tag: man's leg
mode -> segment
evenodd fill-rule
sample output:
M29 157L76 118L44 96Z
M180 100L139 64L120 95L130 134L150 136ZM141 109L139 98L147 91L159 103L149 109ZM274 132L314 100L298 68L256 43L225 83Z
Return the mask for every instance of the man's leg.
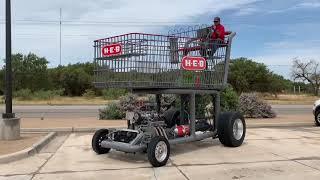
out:
M219 48L222 46L223 41L219 40L213 40L211 44L210 42L211 47L211 51L209 56L212 56L210 57L214 56L214 55L218 49Z

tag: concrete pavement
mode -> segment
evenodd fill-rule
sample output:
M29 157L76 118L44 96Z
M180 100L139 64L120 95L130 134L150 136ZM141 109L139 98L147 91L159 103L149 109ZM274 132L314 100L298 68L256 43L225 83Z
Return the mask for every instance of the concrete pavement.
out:
M150 167L145 154L128 154L112 151L108 154L102 155L97 155L92 151L90 146L92 134L75 133L58 137L38 154L30 158L8 164L0 165L0 180L15 179L28 180L53 179L51 180L64 179L115 179L119 180L124 179L135 179L139 180L148 179L228 179L232 180L237 179L273 179L278 180L287 179L298 180L302 179L315 180L320 178L320 129L316 127L300 127L298 128L281 128L283 129L264 128L248 129L245 143L240 148L228 148L221 145L218 140L207 139L203 141L186 144L177 145L172 147L172 153L169 162L166 167L156 168Z

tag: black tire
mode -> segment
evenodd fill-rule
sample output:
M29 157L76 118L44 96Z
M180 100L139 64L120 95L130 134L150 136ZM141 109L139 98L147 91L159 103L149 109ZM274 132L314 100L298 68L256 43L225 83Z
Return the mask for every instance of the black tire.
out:
M221 143L226 146L231 147L237 147L241 145L242 145L243 142L245 137L246 131L246 124L243 116L238 112L225 112L227 113L222 113L219 115L218 130L218 136ZM242 134L238 134L239 136L237 137L236 138L233 132L233 127L235 123L236 122L242 123Z
M155 136L157 137L153 137L148 145L147 151L148 159L150 163L153 167L160 167L166 165L167 162L169 158L170 154L170 145L168 141L165 137L161 136ZM161 145L166 145L166 148L167 152L164 159L160 161L156 158L156 150L158 143L165 143Z
M315 122L316 126L320 126L320 110L317 110L315 114Z
M105 140L106 138L107 140L107 136L109 132L107 129L101 129L97 131L96 131L92 139L92 147L93 151L97 153L98 154L105 154L109 152L110 150L110 148L105 148L101 147L101 141Z

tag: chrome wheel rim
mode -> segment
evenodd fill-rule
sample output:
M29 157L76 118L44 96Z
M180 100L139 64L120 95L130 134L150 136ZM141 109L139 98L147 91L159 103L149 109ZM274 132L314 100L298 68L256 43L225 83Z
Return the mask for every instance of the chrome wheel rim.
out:
M236 140L240 140L242 138L244 131L244 127L242 122L241 119L236 119L233 125L233 135Z
M99 147L101 147L102 140L103 141L107 139L107 135L103 135L99 138L98 143Z
M167 144L163 141L159 141L156 146L155 151L155 157L158 162L162 162L166 159L168 151L167 146Z
M98 144L101 148L101 142L103 141L103 137L100 137L98 141Z

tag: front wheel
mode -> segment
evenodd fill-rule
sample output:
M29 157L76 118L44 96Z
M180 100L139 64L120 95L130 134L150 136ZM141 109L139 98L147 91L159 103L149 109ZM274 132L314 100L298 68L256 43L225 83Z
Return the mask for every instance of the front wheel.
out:
M101 145L101 143L102 141L107 139L107 136L109 132L107 129L99 129L101 130L97 130L94 135L92 139L92 147L93 151L94 151L98 154L105 154L109 152L110 150L110 148L103 148Z
M246 132L246 124L243 116L238 112L225 112L227 113L222 113L219 115L218 130L218 136L221 143L226 146L231 147L237 147L243 144Z
M157 137L153 137L148 145L147 151L148 159L150 163L153 167L160 167L166 165L170 155L170 145L168 141L165 137L161 136L155 136Z
M318 126L320 126L320 110L317 110L315 114L315 124Z

